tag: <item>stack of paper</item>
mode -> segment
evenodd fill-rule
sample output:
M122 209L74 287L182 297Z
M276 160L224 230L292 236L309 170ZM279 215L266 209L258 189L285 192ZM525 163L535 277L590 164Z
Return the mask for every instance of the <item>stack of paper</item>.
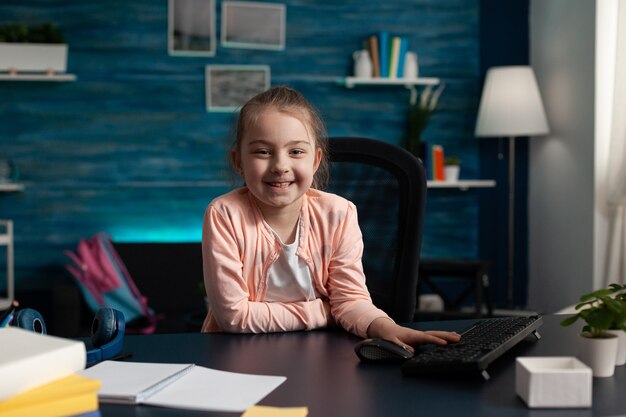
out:
M84 369L86 361L86 351L84 343L37 333L17 328L10 327L0 329L0 376L0 416L5 417L37 416L42 417L60 417L80 415L97 412L98 408L97 392L100 387L99 381L76 375L77 371Z

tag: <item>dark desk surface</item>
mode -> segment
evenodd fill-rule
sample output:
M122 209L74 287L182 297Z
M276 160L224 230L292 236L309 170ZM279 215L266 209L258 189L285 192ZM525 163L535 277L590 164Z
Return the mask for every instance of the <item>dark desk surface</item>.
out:
M352 349L359 339L342 331L320 331L259 335L196 334L166 334L146 336L127 336L125 349L133 352L133 361L194 363L211 368L236 372L287 376L287 380L259 404L275 406L308 406L310 417L482 416L534 416L611 416L626 415L626 366L617 367L614 377L593 379L593 409L528 409L515 393L515 356L553 356L576 355L576 329L559 327L559 316L546 316L540 331L542 339L538 341L531 337L525 340L495 362L488 369L492 379L485 381L478 376L437 378L429 377L403 377L398 365L361 364ZM100 405L103 417L151 416L235 416L240 414L224 413L210 413L142 406ZM446 329L460 331L474 321L472 320L418 323L414 326L421 329Z

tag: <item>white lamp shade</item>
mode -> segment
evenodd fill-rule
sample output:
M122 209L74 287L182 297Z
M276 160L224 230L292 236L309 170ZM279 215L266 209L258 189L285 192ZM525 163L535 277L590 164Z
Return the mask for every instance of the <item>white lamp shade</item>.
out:
M476 136L483 137L523 136L547 134L549 129L538 87L534 73L530 66L508 66L506 67L494 67L488 70L480 103L475 133Z

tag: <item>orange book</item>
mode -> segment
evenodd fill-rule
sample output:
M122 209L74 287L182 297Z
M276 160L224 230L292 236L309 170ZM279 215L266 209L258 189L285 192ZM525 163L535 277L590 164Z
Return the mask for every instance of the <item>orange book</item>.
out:
M377 78L380 77L380 66L379 53L378 40L378 36L372 35L369 39L369 43L370 55L372 62L372 67L373 69L372 76Z
M442 145L432 145L432 176L433 180L437 181L441 181L445 180L444 169L444 151Z

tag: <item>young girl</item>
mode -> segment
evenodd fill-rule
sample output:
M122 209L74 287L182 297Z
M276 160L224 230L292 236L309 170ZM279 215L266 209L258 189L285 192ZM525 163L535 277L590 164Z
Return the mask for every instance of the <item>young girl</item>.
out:
M204 217L202 242L204 278L210 308L202 329L206 332L258 333L317 329L337 324L358 336L388 339L412 351L412 345L427 343L444 344L458 341L461 337L455 333L436 331L423 332L399 326L382 311L374 306L367 289L361 262L363 244L355 206L344 198L321 191L328 180L327 139L324 125L317 113L301 94L287 87L276 87L254 97L241 109L237 125L236 138L231 156L235 169L246 185L217 198L209 204Z

